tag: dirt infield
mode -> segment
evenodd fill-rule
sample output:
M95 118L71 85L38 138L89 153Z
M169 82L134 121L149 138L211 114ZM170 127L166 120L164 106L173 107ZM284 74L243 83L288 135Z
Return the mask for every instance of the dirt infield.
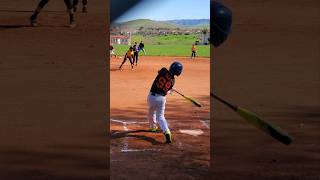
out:
M106 158L109 154L106 150L108 143L105 128L107 122L106 114L106 65L105 56L106 42L101 37L107 38L105 27L107 13L105 9L107 3L94 1L88 3L88 14L77 13L78 27L74 29L67 28L68 19L63 0L51 1L39 17L40 26L35 28L29 27L28 19L39 0L19 0L15 1L9 0L1 0L0 5L0 87L0 179L78 179L108 179L107 162Z
M210 152L210 136L209 111L210 107L209 102L210 74L209 59L205 58L199 58L195 60L191 60L188 58L158 57L140 56L139 64L132 72L129 62L124 67L124 71L116 70L123 59L111 59L110 101L111 135L111 179L125 179L129 178L136 179L171 179L175 178L188 179L200 179L206 176L209 170ZM150 88L158 70L163 67L167 67L172 63L174 59L179 59L184 65L184 70L181 76L177 77L175 88L192 97L202 103L203 107L199 108L184 100L180 95L174 94L167 96L166 114L165 115L171 129L174 143L170 145L164 144L164 139L163 135L160 131L156 133L147 132L148 128L147 117L147 106L146 101ZM189 131L201 134L198 136L187 134Z

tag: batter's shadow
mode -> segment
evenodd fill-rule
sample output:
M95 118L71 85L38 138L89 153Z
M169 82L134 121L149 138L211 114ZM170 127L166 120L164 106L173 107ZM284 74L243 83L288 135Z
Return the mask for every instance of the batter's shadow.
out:
M32 27L31 25L16 24L9 24L11 25L7 24L0 24L0 29L14 29L19 28Z
M110 68L110 71L120 71L119 68Z
M153 145L159 145L164 143L160 142L153 138L145 136L146 135L142 135L130 134L133 133L137 133L146 132L150 133L150 131L146 130L130 130L132 131L120 132L117 131L111 134L111 139L116 139L120 138L131 137L143 140L148 142L152 144Z

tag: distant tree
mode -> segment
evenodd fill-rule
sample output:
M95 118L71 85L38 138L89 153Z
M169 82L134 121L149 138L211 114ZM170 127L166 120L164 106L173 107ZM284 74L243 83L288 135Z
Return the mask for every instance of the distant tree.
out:
M142 26L141 27L140 26L138 30L140 31L145 28Z

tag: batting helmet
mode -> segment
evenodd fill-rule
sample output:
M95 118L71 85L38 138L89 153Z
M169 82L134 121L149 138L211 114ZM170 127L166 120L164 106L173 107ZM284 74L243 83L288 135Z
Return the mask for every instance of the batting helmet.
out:
M231 10L226 7L222 4L214 0L210 0L210 17L212 21L210 23L211 34L210 35L210 42L216 47L217 47L223 43L227 38L229 34L231 29L232 19L232 14Z
M170 73L172 73L174 75L178 76L182 73L183 67L183 65L179 62L176 61L171 64L169 69Z

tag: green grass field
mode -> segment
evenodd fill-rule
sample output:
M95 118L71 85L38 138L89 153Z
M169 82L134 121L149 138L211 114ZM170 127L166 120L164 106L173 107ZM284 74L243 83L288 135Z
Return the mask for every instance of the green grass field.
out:
M188 57L191 56L191 46L189 45L151 45L145 44L146 55L149 56L184 56ZM210 48L209 44L204 46L197 46L197 56L200 57L210 57ZM115 51L115 53L119 56L124 56L124 55L129 48L131 46L125 45L114 45ZM142 51L139 55L144 55Z
M139 44L142 39L145 45L146 55L149 56L187 56L185 57L191 56L191 48L194 43L199 39L197 34L192 34L190 35L182 35L152 36L148 36L134 35L132 38L132 46L136 42ZM210 57L210 45L197 45L197 57ZM114 45L115 53L119 56L123 56L129 48L131 46L125 45ZM139 55L144 55L143 52Z

